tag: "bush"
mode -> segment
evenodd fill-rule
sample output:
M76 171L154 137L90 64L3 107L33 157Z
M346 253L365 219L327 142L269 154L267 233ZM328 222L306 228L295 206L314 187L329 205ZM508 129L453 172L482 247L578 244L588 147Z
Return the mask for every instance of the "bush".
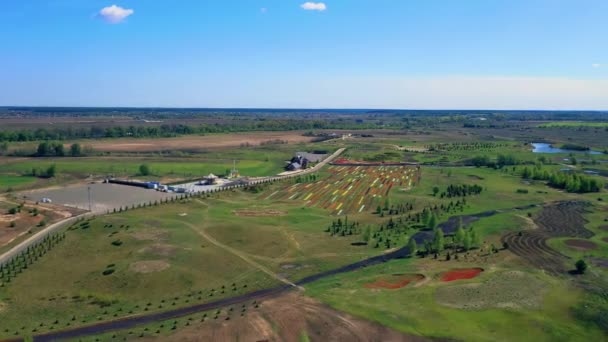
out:
M113 273L114 273L114 269L107 269L102 272L102 273L104 276L109 275Z
M588 266L584 260L580 259L575 264L576 269L579 274L584 274Z
M120 246L124 243L120 240L113 240L111 244L115 246Z
M517 189L516 192L522 194L526 194L530 192L526 189Z
M151 172L149 166L147 164L143 164L139 166L140 175L145 176L147 176L151 174Z

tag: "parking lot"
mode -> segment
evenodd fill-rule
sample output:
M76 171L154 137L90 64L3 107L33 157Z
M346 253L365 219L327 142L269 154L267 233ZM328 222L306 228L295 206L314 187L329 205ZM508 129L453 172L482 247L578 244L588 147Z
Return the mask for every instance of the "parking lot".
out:
M152 202L162 199L176 196L178 194L172 193L165 193L153 190L123 185L94 183L96 184L90 184L53 188L21 193L19 197L32 201L42 201L43 197L51 200L53 204L57 204L89 210L89 190L90 188L91 210L95 213L104 213L109 210L117 209L121 207L129 207L140 204Z

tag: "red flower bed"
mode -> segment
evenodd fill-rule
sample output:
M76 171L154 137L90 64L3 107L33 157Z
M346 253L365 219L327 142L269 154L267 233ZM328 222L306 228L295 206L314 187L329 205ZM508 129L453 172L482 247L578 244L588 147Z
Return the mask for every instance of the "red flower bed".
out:
M456 269L445 272L441 274L441 281L446 282L454 281L456 280L471 279L479 275L484 270L481 268L471 268L467 269Z

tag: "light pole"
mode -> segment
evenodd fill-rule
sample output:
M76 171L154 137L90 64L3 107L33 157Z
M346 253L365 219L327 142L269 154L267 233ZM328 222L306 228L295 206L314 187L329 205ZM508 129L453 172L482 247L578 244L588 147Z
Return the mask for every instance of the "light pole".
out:
M88 191L88 201L89 211L91 211L91 187L89 186L87 187Z

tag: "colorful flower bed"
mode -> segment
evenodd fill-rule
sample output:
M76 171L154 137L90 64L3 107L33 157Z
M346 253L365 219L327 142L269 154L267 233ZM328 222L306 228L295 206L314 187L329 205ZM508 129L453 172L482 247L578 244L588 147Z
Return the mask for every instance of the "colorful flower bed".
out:
M363 212L365 210L375 210L377 205L382 205L393 187L410 188L419 180L419 169L411 166L341 166L335 165L329 167L330 176L321 180L310 183L297 183L286 187L269 195L263 195L262 199L285 200L297 200L304 201L307 206L324 208L330 210L333 214L338 215Z

